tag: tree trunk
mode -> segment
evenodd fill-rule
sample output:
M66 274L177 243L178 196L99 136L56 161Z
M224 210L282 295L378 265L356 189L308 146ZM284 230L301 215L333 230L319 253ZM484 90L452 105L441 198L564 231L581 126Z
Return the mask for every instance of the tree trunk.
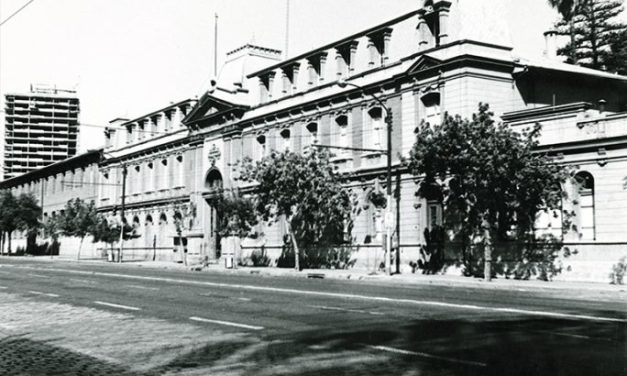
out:
M8 245L7 254L9 257L12 250L11 247L12 247L12 243L11 239L12 235L12 232L7 232L7 237Z
M294 247L295 257L295 270L300 271L300 265L299 256L300 254L297 242L291 228L291 222L286 219L285 219L289 235L292 241L293 247Z
M487 283L491 281L491 272L492 254L493 248L491 236L491 231L489 222L485 218L482 224L484 231L484 279Z
M80 257L82 246L84 239L84 237L81 237L81 239L79 243L79 247L77 255L77 260L80 261Z
M4 245L5 234L4 232L0 232L0 255L4 256L4 249L5 243Z
M571 47L571 56L572 64L576 65L577 64L576 45L575 46L576 41L575 28L574 21L574 17L572 17L569 22L570 31Z
M156 259L156 235L153 235L152 247L153 249L153 256L152 261L155 261Z

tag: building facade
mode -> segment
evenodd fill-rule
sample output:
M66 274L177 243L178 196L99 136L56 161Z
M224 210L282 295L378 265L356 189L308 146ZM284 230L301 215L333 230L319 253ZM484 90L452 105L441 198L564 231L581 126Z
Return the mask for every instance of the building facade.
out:
M35 170L71 157L76 154L79 129L79 100L73 91L35 87L31 87L30 93L22 94L5 94L5 116L3 150L3 178L8 179Z
M98 186L99 164L103 157L102 150L93 150L18 176L0 182L0 190L9 190L15 195L30 194L35 197L42 208L42 222L51 217L55 217L63 211L66 204L70 199L79 198L87 202L97 202ZM61 253L65 256L74 257L78 249L79 239L61 237L59 240ZM85 241L83 246L82 257L102 257L98 250L99 245L94 244L90 241ZM26 247L26 235L21 233L13 233L13 251L18 247ZM41 234L37 242L50 241L50 234Z
M563 187L576 200L563 209L578 213L573 226L563 232L560 218L538 217L538 229L557 234L574 252L569 258L556 260L564 265L560 278L605 281L612 265L625 255L627 246L627 193L625 181L627 150L627 78L555 61L554 51L547 51L546 58L530 59L518 56L508 37L510 31L504 23L500 5L488 0L425 1L417 10L286 60L280 60L280 51L249 44L229 52L220 76L199 99L181 101L132 120L116 118L106 132L107 143L97 179L97 205L112 220L119 218L122 201L126 202L124 221L133 226L136 237L124 243L125 253L134 258L180 260L184 254L217 262L221 257L220 240L215 230L219 214L210 199L224 189L250 193L254 186L238 180L239 163L246 158L258 161L273 150L303 152L317 145L334 149L333 163L348 180L349 188L360 197L360 205L367 202L369 192L386 190L386 114L392 115L392 173L395 240L400 249L401 270L407 271L420 256L420 246L425 244L424 231L442 223L442 203L415 196L420 178L409 174L402 162L416 141L414 131L421 122L437 123L447 113L470 118L480 103L488 103L496 117L518 130L540 122L544 129L539 152L549 153L558 162L577 170L579 185ZM354 219L352 256L357 268L375 270L383 259L383 211L367 204ZM244 256L262 247L273 260L279 257L286 229L279 223L261 223L255 231L263 236L242 241Z

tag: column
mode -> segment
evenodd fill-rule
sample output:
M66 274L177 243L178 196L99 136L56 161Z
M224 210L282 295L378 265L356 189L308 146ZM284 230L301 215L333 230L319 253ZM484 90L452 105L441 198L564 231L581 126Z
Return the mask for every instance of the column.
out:
M381 51L382 55L382 63L386 65L389 60L390 48L390 44L392 33L392 28L388 28L383 31L383 51Z
M326 52L319 54L318 61L318 78L320 83L323 83L324 81L325 70L325 66L327 58L327 54Z
M369 67L374 67L376 62L378 61L380 56L379 55L374 38L376 37L372 35L368 37L368 42L367 47L369 54L369 61L368 63Z
M419 50L422 51L428 48L429 38L429 34L430 34L428 26L424 18L425 11L421 9L421 13L419 15L419 19L417 28L419 37Z
M449 39L449 8L443 5L438 13L439 23L439 44L442 45L448 43ZM450 7L450 2L449 5Z

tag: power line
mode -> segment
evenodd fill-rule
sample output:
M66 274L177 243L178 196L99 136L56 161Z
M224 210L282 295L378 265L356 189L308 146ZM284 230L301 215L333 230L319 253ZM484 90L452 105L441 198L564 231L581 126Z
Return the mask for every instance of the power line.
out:
M29 5L34 2L34 0L30 0L22 6L0 23L0 27L3 25Z

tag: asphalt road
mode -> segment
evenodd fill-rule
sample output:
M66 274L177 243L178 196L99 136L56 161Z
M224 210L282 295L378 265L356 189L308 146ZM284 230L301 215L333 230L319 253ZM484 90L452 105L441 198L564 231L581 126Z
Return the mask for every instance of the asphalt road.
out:
M102 374L157 375L183 374L276 375L627 375L627 302L592 292L553 290L500 290L477 288L416 285L403 286L361 281L323 280L123 267L111 264L90 265L1 258L0 266L0 375L98 375Z

